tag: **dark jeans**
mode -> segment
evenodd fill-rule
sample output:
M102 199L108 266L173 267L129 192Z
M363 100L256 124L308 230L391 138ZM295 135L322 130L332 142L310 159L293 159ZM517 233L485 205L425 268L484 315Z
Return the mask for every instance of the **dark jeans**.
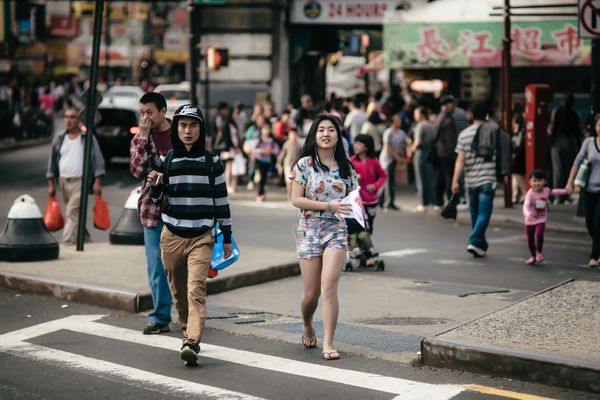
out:
M382 207L394 207L395 191L395 176L396 160L394 160L386 167L386 171L388 176L387 183L384 188L383 192L380 196L379 203Z
M454 170L454 157L439 157L439 163L437 167L437 174L435 188L435 204L439 206L444 206L444 196L445 194L447 199L450 199L452 193L451 189L452 183L452 178Z
M585 215L586 225L588 232L592 238L592 248L590 258L593 259L598 259L600 256L600 193L591 193L586 191L584 194L585 198Z
M258 187L258 195L264 195L265 193L265 187L267 182L269 167L270 169L270 164L268 163L264 163L256 161L256 166L260 173L260 179Z
M542 253L544 241L544 237L545 223L540 223L532 225L526 225L526 233L528 245L529 250L532 257L535 257L537 253Z
M488 243L485 236L486 230L489 224L493 208L493 201L495 194L495 190L491 183L487 183L474 188L469 188L468 191L472 231L467 243L485 251L488 249Z

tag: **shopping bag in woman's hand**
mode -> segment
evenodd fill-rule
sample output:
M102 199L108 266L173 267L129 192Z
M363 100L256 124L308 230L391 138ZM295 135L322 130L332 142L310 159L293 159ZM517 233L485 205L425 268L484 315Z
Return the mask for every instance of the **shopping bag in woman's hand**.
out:
M61 212L60 205L58 201L55 196L49 196L44 212L43 219L45 225L47 230L51 232L58 231L64 227L64 220L63 216Z
M108 204L97 194L95 198L95 203L93 208L94 218L94 227L101 230L107 230L111 225L110 217L109 213Z

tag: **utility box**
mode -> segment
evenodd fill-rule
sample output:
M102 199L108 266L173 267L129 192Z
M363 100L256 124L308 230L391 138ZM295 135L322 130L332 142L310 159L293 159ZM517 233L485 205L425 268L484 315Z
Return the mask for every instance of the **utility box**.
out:
M548 164L548 147L549 137L547 131L551 114L550 107L552 99L552 93L549 85L541 84L528 84L525 89L525 136L526 178L528 178L533 170L537 168L547 170Z

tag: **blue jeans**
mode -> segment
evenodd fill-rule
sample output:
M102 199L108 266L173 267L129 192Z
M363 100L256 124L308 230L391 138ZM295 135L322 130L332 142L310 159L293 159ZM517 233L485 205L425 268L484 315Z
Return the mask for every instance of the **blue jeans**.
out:
M155 322L163 325L168 324L171 320L171 313L172 297L161 258L160 241L161 232L163 227L162 221L159 221L156 227L152 228L148 227L143 227L144 231L144 240L147 263L148 281L151 292L154 310L147 316L150 323Z
M495 194L495 189L490 182L474 188L469 188L468 191L472 231L467 243L485 251L488 249L488 243L485 236L485 232L489 224L493 208L493 202Z

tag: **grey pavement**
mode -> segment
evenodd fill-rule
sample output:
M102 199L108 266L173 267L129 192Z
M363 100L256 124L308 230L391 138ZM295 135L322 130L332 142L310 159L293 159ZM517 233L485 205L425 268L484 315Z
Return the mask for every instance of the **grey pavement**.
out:
M421 358L426 364L502 375L600 393L600 343L595 337L600 327L599 284L585 281L571 281L539 293L517 291L494 293L481 297L458 298L436 290L428 290L425 283L368 274L343 274L340 285L347 292L355 295L344 297L338 333L341 351L405 363L415 362L421 349ZM71 247L61 247L60 259L50 261L14 263L0 262L0 285L16 289L140 313L150 307L143 246L121 246L104 243L87 244L85 252L77 252ZM296 277L290 289L282 278L297 276L299 272L294 252L241 244L241 260L208 282L210 326L240 334L252 333L297 343L300 324L297 305L302 283ZM552 205L547 230L569 235L586 235L584 220L575 216L576 204ZM491 226L522 227L521 207L504 208L500 189L496 197ZM414 187L400 188L396 202L402 213L409 213L418 204ZM399 305L413 309L412 314L427 322L411 321L390 322ZM270 187L267 193L270 204L287 200L283 189ZM230 196L237 201L252 201L255 193L243 189ZM460 211L456 223L469 224L468 211ZM233 289L244 296L243 303L224 292ZM439 219L437 211L429 210L426 218ZM290 294L288 302L281 302L282 293ZM467 292L472 288L445 288Z

